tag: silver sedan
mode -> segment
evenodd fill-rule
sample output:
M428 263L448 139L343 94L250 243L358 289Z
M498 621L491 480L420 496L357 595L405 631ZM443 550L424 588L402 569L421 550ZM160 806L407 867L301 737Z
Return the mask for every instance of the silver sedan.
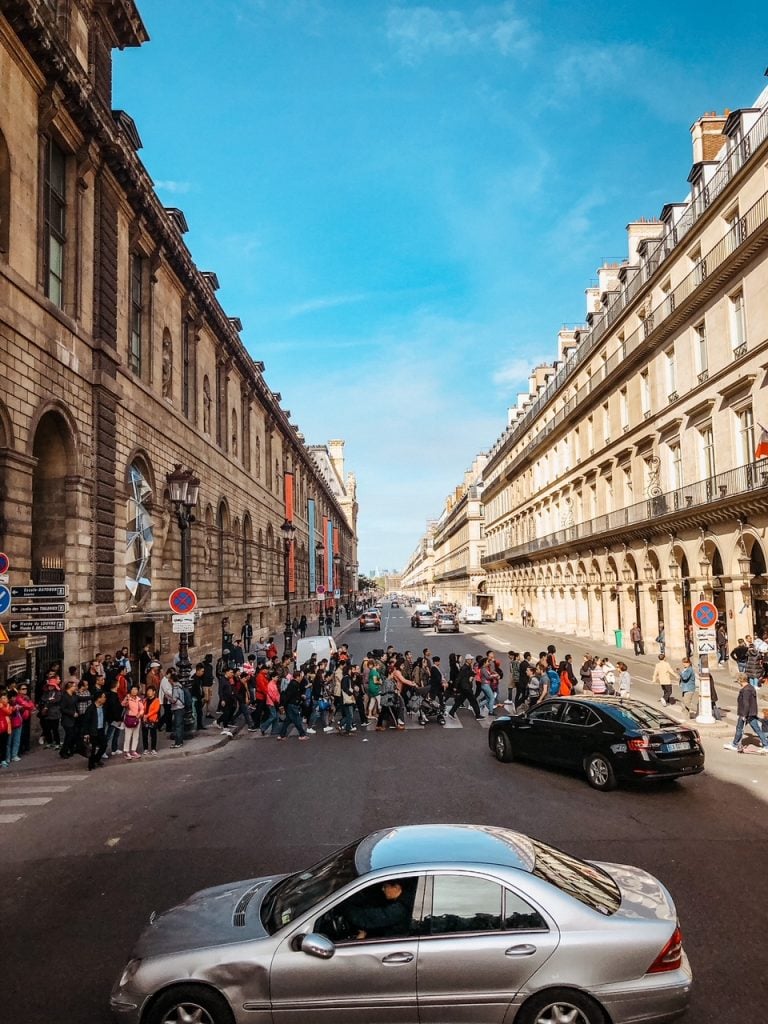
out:
M621 1024L669 1021L686 1011L692 979L672 898L662 884L647 872L630 866L580 860L514 831L490 826L421 824L378 831L342 849L308 870L204 889L179 906L152 918L111 994L114 1019L130 1024L458 1024Z

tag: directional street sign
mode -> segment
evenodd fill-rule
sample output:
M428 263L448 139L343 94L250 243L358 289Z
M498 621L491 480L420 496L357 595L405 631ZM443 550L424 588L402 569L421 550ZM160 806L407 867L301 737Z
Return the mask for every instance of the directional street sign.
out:
M712 602L706 601L700 601L694 607L692 611L693 622L699 627L704 628L714 627L718 619L718 612L716 607Z
M0 574L4 574L7 573L10 565L9 558L7 554L3 552L0 552Z
M35 600L62 600L67 598L69 589L67 584L59 585L45 585L15 586L11 587L11 595L14 599Z
M0 644L6 644L9 640L8 635L3 625L0 623Z
M173 612L181 615L193 612L197 604L197 597L194 591L188 587L179 587L172 591L169 597L169 604Z
M68 612L69 606L67 602L55 603L50 603L12 602L10 608L11 615L16 616L62 616Z
M8 587L2 585L0 588L0 615L4 615L8 612L11 602L11 592Z
M177 633L193 633L195 628L195 614L186 614L184 615L172 615L172 632Z
M11 621L9 625L11 635L17 635L29 633L65 632L67 628L66 620L62 619L17 619Z
M23 650L27 651L44 647L48 644L48 638L45 634L41 636L35 636L25 637L19 640L19 647Z

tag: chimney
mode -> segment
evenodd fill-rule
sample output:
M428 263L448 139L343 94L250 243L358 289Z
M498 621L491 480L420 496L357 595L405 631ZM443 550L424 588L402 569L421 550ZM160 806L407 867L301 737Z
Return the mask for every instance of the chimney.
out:
M327 444L330 460L334 470L342 484L345 478L344 473L344 454L345 440L329 440Z
M691 131L693 147L693 164L715 160L726 140L723 134L723 129L727 120L727 115L719 115L714 112L707 112L698 119L691 127Z
M663 224L657 220L648 220L641 218L636 221L631 222L627 225L628 245L628 260L631 265L639 264L638 249L639 243L644 239L659 238L663 232Z

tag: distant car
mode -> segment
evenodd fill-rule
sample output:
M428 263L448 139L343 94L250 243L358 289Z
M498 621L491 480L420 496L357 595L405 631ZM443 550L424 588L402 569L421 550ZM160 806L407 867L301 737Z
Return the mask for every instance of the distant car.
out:
M673 779L703 772L705 756L699 735L695 729L672 720L660 710L633 699L568 697L544 700L525 715L496 718L491 725L488 735L489 748L499 761L507 762L520 758L583 772L591 786L599 790L613 790L619 781Z
M425 609L417 609L411 617L411 627L427 627L434 626L435 622L435 617L431 610Z
M391 603L391 608L393 609L398 608L399 610L400 605L398 600L393 600Z
M630 865L581 860L521 833L489 825L401 825L377 831L334 852L312 867L219 885L192 894L184 903L151 917L110 995L113 1019L129 1024L244 1024L248 1020L320 1024L339 1021L463 1024L470 1021L515 1024L653 1024L681 1016L689 1004L692 977L672 896L650 873Z
M459 633L460 631L458 620L454 615L446 613L440 613L437 617L435 625L435 629L437 633L448 632Z
M478 624L482 622L482 612L479 606L468 606L462 610L460 618L461 622Z
M379 613L375 610L367 610L359 617L359 627L360 631L372 630L378 632L381 628L381 619Z

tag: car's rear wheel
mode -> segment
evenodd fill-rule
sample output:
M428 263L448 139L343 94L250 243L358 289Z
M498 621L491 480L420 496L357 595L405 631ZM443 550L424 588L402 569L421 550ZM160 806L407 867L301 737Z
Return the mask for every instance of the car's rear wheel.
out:
M516 1019L516 1024L606 1024L607 1018L601 1007L588 996L576 990L560 989L552 989L535 995L525 1003Z
M508 735L499 729L493 739L493 751L494 755L498 761L506 763L511 762L514 758L514 752L511 740Z
M220 993L203 986L176 986L164 992L153 1002L144 1018L145 1024L234 1024L234 1017L227 1001Z
M614 769L606 755L599 753L594 753L585 760L585 771L587 780L592 787L598 790L607 791L616 787L616 779Z

